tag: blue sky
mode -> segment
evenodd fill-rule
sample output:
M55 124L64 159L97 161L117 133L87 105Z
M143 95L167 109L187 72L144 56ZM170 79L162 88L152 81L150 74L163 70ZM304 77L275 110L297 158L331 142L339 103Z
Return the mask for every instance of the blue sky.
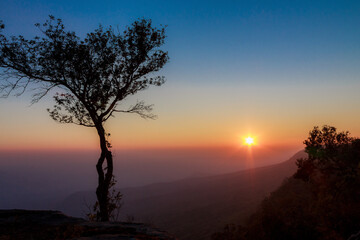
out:
M0 15L7 25L7 31L13 34L34 34L35 28L30 27L36 22L43 22L49 13L63 19L67 27L82 35L94 29L100 24L106 26L110 25L121 28L139 17L151 18L156 25L168 25L167 32L168 37L166 47L170 54L171 62L167 70L173 77L184 76L181 81L204 83L211 81L217 82L226 80L249 82L258 81L262 84L267 82L265 76L273 75L271 81L312 81L315 76L321 81L336 81L339 75L349 77L342 81L350 81L360 72L355 70L360 62L360 27L360 2L356 1L100 1L11 1L3 0L1 4Z

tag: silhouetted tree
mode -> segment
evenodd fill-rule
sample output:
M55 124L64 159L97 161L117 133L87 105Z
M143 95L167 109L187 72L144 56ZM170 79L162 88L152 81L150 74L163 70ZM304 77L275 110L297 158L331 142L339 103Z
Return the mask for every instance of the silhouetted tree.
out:
M305 146L305 152L308 153L308 157L304 159L298 159L297 162L298 169L294 177L315 183L315 185L320 186L329 193L340 196L342 195L344 189L349 189L352 185L358 181L359 173L357 169L360 163L360 140L349 136L349 132L337 132L335 127L324 125L321 130L318 126L311 131L310 131L308 139L304 141Z
M164 83L164 77L153 74L161 69L168 61L168 53L158 49L164 44L165 32L163 27L159 29L152 26L151 20L140 19L136 21L121 34L115 33L111 27L105 30L102 26L89 33L82 41L74 32L65 30L62 20L51 17L43 24L35 24L44 35L29 40L21 36L8 38L4 34L0 34L0 43L1 91L5 97L12 93L20 96L31 84L37 88L32 100L33 104L38 101L53 89L57 89L60 91L54 95L55 105L53 109L48 109L50 116L56 121L62 123L72 123L83 126L95 128L99 136L101 152L96 168L98 175L98 186L96 192L99 205L101 221L108 221L109 187L113 177L113 158L110 150L111 146L107 140L108 134L104 128L104 122L118 112L139 114L142 118L155 118L151 113L152 105L146 105L142 100L127 109L120 109L118 104L129 96L146 89L151 85L160 86ZM0 21L0 30L5 28Z

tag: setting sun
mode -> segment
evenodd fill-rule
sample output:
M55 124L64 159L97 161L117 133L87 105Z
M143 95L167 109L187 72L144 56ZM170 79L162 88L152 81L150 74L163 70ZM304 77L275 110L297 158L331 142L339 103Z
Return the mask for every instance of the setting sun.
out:
M254 144L254 139L252 137L248 137L246 138L245 139L245 143L250 146Z

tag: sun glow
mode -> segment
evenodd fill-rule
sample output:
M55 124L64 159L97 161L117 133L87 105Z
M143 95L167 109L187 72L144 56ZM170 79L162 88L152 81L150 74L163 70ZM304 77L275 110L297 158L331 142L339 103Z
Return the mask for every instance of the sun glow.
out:
M250 137L245 138L245 144L249 146L253 145L254 143L254 138L253 138L249 136Z

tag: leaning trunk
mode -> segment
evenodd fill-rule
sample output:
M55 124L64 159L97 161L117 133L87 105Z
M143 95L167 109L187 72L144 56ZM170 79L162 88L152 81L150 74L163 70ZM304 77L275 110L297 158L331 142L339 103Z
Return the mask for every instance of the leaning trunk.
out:
M113 164L112 153L108 148L106 139L105 135L105 131L102 125L96 126L100 140L101 154L96 167L98 175L98 186L96 192L97 198L99 205L100 212L98 218L102 221L109 221L109 190L111 182L113 175ZM106 160L106 167L103 166Z

